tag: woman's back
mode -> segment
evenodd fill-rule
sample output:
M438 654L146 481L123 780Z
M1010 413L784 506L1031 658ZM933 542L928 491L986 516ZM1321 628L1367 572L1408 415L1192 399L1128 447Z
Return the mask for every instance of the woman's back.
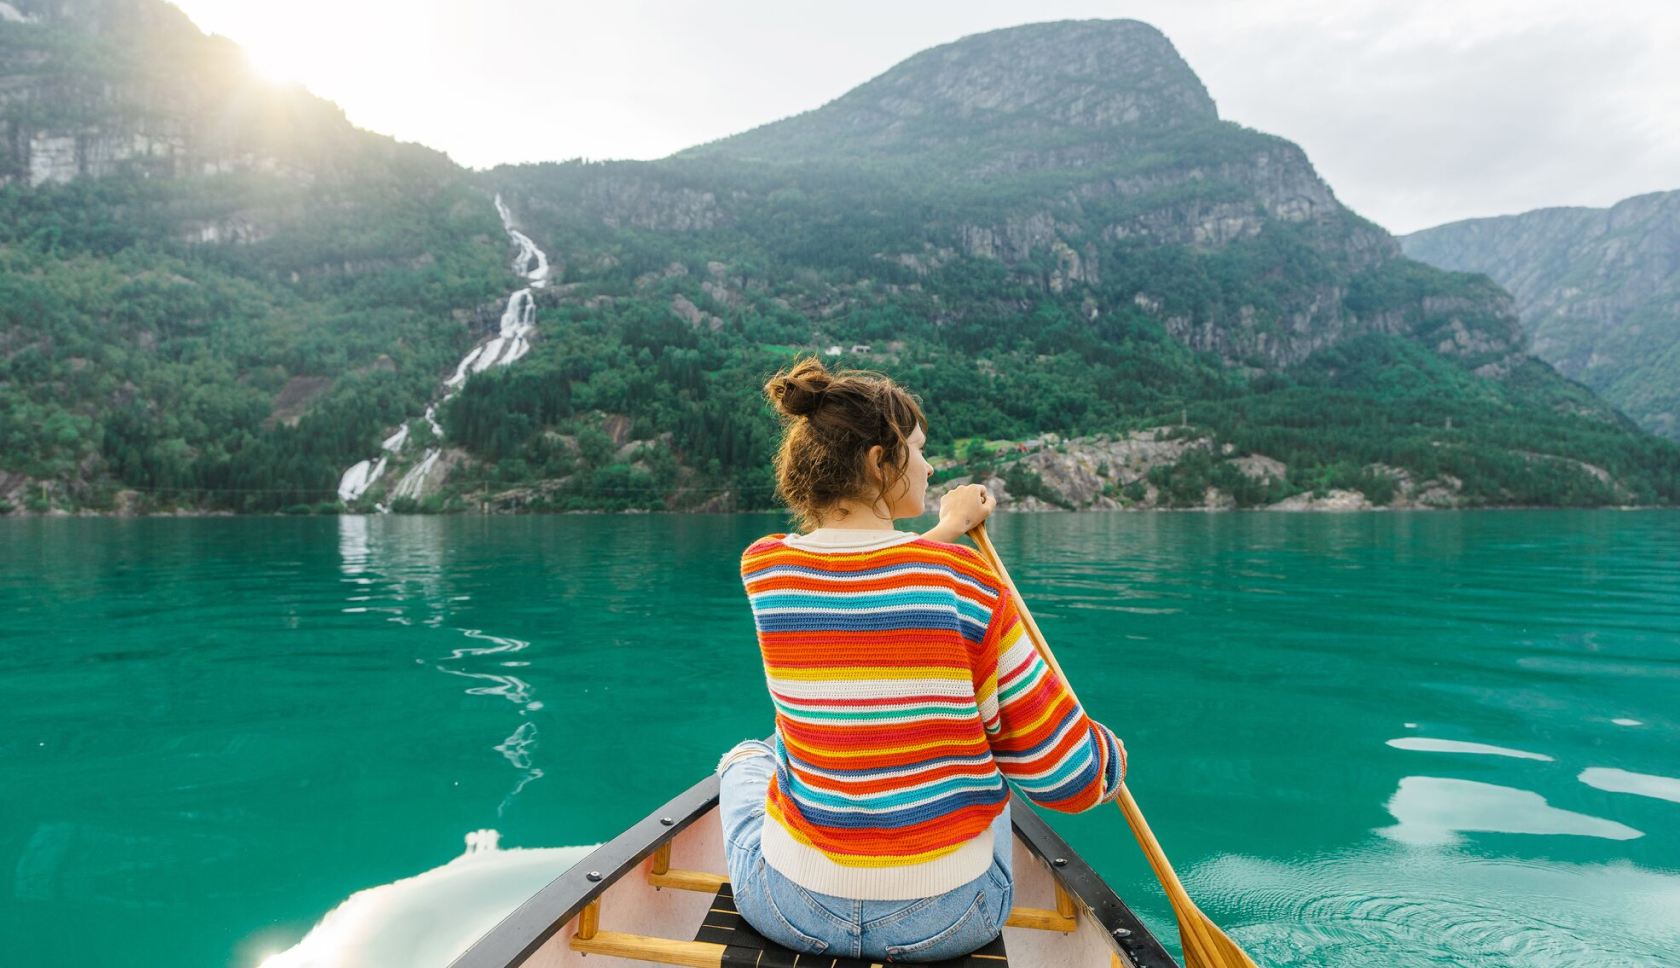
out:
M799 884L831 895L874 898L913 898L939 893L977 877L992 860L990 826L1007 800L1006 774L1033 800L1059 810L1082 810L1112 795L1122 774L1123 753L1110 732L1089 720L1038 657L1022 632L1016 610L990 568L973 550L906 532L818 529L807 535L769 535L744 551L741 566L777 715L777 772L768 795L763 849L766 862Z

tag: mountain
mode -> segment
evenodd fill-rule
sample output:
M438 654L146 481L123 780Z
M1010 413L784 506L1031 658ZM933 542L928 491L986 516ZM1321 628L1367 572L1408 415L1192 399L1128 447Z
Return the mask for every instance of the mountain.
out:
M657 493L671 482L578 456L572 441L610 413L632 424L614 443L672 429L688 465L704 469L721 506L765 506L773 431L754 395L766 371L801 351L845 350L836 358L897 373L927 398L933 445L964 474L970 440L1149 432L1166 425L1208 443L1137 480L1099 456L1111 502L1127 505L1261 504L1338 489L1392 497L1400 481L1441 483L1448 504L1673 502L1675 452L1639 434L1611 408L1530 355L1510 297L1482 275L1444 272L1405 258L1393 237L1340 204L1297 145L1221 120L1203 85L1160 31L1132 20L1039 24L985 33L921 53L821 108L651 162L568 163L497 168L487 176L558 267L543 342L521 366L475 379L443 421L456 440L549 482L520 498L537 506L581 506L591 493ZM509 432L512 414L525 415L525 433ZM1097 503L1087 487L1073 505Z
M442 370L476 340L474 309L513 285L501 225L489 200L446 155L355 129L334 106L292 85L274 85L252 74L235 45L203 34L175 8L157 0L7 0L0 22L0 508L255 508L334 502L339 472L385 427L425 404Z
M1160 31L1134 20L1038 24L987 33L926 51L815 111L681 153L660 170L677 171L757 164L772 179L833 178L839 166L876 177L872 190L917 207L920 218L902 224L900 261L946 246L963 255L1017 265L1039 260L1051 285L1103 285L1104 261L1124 273L1142 252L1169 248L1204 266L1242 252L1244 257L1306 260L1290 279L1244 279L1252 289L1150 312L1189 347L1218 354L1227 363L1270 369L1299 363L1313 352L1362 332L1403 332L1428 342L1455 318L1475 334L1475 365L1507 369L1521 362L1524 339L1495 289L1458 293L1438 275L1439 295L1462 299L1454 315L1428 312L1410 302L1372 305L1370 288L1408 272L1392 236L1341 206L1297 145L1221 121L1200 81ZM1147 308L1182 280L1141 276L1130 301Z
M1525 327L1532 335L1534 352L1567 376L1584 382L1651 431L1680 440L1680 191L1635 196L1608 208L1548 208L1512 216L1459 221L1414 233L1401 239L1407 255L1443 268L1484 273L1512 292Z
M7 144L0 198L0 510L737 509L773 507L770 461L777 429L757 394L769 373L805 351L895 374L924 397L940 481L990 479L1026 507L1603 505L1680 502L1680 448L1645 435L1587 390L1531 356L1509 295L1482 275L1442 271L1404 257L1392 236L1343 207L1295 144L1224 121L1198 78L1159 31L1133 20L1040 24L972 36L920 54L819 109L651 162L558 163L466 172L438 153L358 130L307 91L258 81L224 41L206 37L159 0L10 0L0 31L0 120Z

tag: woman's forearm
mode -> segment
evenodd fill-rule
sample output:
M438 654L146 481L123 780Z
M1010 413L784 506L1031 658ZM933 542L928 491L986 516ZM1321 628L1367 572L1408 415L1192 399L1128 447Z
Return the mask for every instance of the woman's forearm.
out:
M925 539L948 543L955 543L963 534L956 522L942 521L921 535Z

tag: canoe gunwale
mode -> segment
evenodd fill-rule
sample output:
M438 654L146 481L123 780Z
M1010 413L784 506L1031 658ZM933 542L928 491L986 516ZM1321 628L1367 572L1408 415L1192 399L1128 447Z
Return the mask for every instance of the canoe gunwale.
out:
M513 968L526 960L620 878L684 830L709 814L719 801L719 778L712 773L602 846L534 894L452 962L450 968ZM1178 964L1106 882L1032 809L1022 809L1023 799L1016 796L1011 820L1017 836L1089 910L1089 916L1102 928L1110 946L1141 968L1179 968Z
M1034 809L1023 809L1024 797L1012 796L1011 821L1019 838L1033 854L1049 865L1068 893L1088 906L1090 915L1101 927L1114 947L1133 961L1137 968L1179 968L1178 964L1149 930L1114 891L1047 823Z

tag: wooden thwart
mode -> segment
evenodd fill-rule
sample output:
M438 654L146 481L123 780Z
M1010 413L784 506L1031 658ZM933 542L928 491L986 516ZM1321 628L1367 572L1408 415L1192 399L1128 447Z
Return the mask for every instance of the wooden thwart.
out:
M678 940L599 930L601 904L599 898L586 906L576 918L576 930L569 944L572 950L586 954L598 954L653 963L706 968L720 968L724 962L727 946L711 942ZM657 849L651 859L647 880L651 886L704 893L717 893L730 883L726 876L706 872L671 869L669 843ZM1077 915L1074 900L1057 881L1055 885L1057 910L1017 907L1011 911L1006 927L1066 932L1077 929Z
M759 934L739 913L730 887L726 883L716 894L692 942L596 930L597 906L591 903L579 916L569 947L580 954L597 954L646 962L707 968L886 968L882 963L869 959L805 954L785 948ZM1003 937L999 937L969 955L930 964L927 968L1007 968L1009 961Z
M655 853L647 880L651 886L704 893L715 893L730 881L727 876L704 872L669 869L669 845L664 845ZM1022 907L1013 908L1005 924L1009 927L1066 932L1074 931L1078 925L1073 899L1058 881L1055 885L1057 910Z
M674 870L661 874L649 874L648 883L655 887L715 894L729 880L726 876L702 872L679 870Z
M719 968L723 963L725 945L704 942L680 941L637 935L598 931L590 938L573 937L570 948L581 953L606 955L663 964L687 966L694 968Z
M1071 932L1077 928L1077 920L1072 917L1065 917L1054 911L1032 908L1017 907L1012 909L1005 925L1009 927L1064 932Z

